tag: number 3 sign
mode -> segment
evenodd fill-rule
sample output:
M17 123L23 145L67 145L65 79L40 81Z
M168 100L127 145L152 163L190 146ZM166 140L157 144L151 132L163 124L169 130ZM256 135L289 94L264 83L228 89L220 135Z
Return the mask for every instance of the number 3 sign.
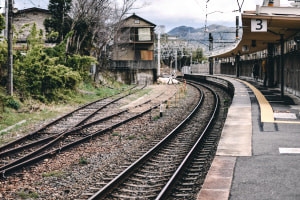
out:
M267 32L267 20L259 19L251 19L251 32Z

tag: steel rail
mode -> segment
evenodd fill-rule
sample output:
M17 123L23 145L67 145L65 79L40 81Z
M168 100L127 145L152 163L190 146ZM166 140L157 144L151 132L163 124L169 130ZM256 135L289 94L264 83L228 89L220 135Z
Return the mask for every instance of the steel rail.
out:
M74 110L61 116L40 128L26 135L15 140L4 145L0 147L0 151L2 151L8 148L13 145L15 145L23 141L32 137L40 132L44 131L47 128L51 126L64 118L65 118L80 110L81 109L86 108L86 107L98 102L102 101L109 98L116 96L120 94L131 90L137 87L137 85L129 89L107 97L99 99L81 106Z
M80 126L95 115L95 114L109 105L115 102L132 94L134 93L132 93L120 97L109 102L97 109L92 113L91 113L87 116L78 122L70 128L57 134L48 137L28 144L26 144L22 146L10 149L6 151L0 152L0 158L7 155L21 151L25 148L29 148L42 143L53 140L62 134L67 133L71 130L75 128ZM90 105L99 101L99 100L93 102L88 104L89 105ZM71 112L73 113L76 111L80 110L80 108L79 108L74 111ZM25 137L19 139L25 139L26 139L26 135ZM41 131L38 131L34 133L36 134ZM85 106L83 107L81 107L81 109L87 107ZM60 117L61 120L64 117ZM90 125L91 125L91 123L87 123ZM145 86L142 88L141 88L142 90ZM0 166L0 170L2 169ZM106 99L110 97L105 98ZM99 122L99 121L100 120L96 121ZM115 96L117 95L112 95ZM100 99L103 100L105 99Z
M70 128L55 135L55 136L51 141L48 137L47 140L47 141L50 140L50 141L41 147L34 151L12 162L1 167L0 166L0 171L15 165L31 158L35 156L53 145L66 136L69 132L69 130L71 130L75 127L77 127L81 125L96 114L98 112L106 107L111 104L117 101L130 95L132 94L127 94L107 103L94 111L84 118L78 122L73 126ZM22 150L26 147L26 148L31 147L34 145L36 145L41 144L38 142L34 142L29 145L27 145L19 147L3 152L6 155L13 154L11 153L16 152ZM46 140L40 140L40 142L45 142ZM0 155L1 157L1 153Z
M105 197L117 187L124 182L125 179L132 174L134 170L135 170L144 164L148 158L149 158L161 149L163 145L164 145L169 141L175 136L177 131L186 123L187 123L200 107L202 104L204 99L204 95L200 88L196 86L191 84L193 86L200 92L200 98L197 104L186 118L175 128L166 136L158 143L147 152L144 154L137 160L117 176L91 197L87 200L105 199Z
M206 88L211 91L214 95L215 101L215 107L212 115L210 119L205 128L198 139L180 165L164 187L155 199L156 200L160 200L167 199L168 196L172 190L174 185L176 184L176 182L182 174L191 161L197 150L201 144L201 140L202 141L204 136L212 126L213 125L213 121L215 118L218 112L219 106L220 100L219 102L219 97L216 92L212 91L214 90L212 89L207 86L197 83L196 83Z
M60 133L54 136L52 137L54 137L51 141L35 151L26 155L21 158L14 161L8 164L1 167L0 166L0 171L2 171L10 167L18 164L19 163L23 162L40 153L50 147L56 143L60 140L72 133L77 132L83 129L84 128L89 127L93 125L107 120L113 117L121 114L128 111L128 109L122 111L111 115L106 117L89 123L78 127L74 127L71 129L67 131L63 132L63 134ZM16 149L12 149L15 151L21 151L23 147L20 147ZM10 151L8 152L3 152L4 155L11 153Z
M90 139L100 134L102 134L115 128L130 121L139 117L145 114L158 107L160 105L159 104L150 108L143 112L137 114L132 117L129 118L102 130L98 130L91 133L90 135L76 141L75 141L56 149L49 152L43 153L42 155L38 155L34 157L31 156L29 157L19 159L17 162L11 163L0 168L0 174L2 174L2 178L7 178L4 176L21 168L35 163L47 157L50 157L57 154L78 144L85 142ZM62 135L59 135L52 141L49 143L53 144L57 142L65 136L72 133L78 132L84 128L91 126L105 120L107 120L115 116L117 116L125 112L128 112L129 109L125 109L119 112L103 118L78 127L75 127ZM132 108L135 108L148 103L152 101L153 100L149 100L145 102L135 106ZM46 145L45 147L44 145L43 149L47 149Z

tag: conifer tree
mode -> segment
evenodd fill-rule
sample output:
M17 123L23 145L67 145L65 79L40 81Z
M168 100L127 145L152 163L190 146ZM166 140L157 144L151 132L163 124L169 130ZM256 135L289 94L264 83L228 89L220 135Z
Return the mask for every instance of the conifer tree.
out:
M71 20L68 14L70 12L72 0L50 0L49 2L48 9L52 16L44 21L44 23L47 33L55 32L59 32L58 42L64 41L63 40L65 36L70 30L71 24Z

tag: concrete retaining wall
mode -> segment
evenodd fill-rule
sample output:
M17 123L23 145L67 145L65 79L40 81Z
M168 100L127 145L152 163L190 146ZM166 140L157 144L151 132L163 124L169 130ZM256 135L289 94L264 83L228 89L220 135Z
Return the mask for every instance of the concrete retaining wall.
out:
M193 64L190 66L184 66L182 69L182 73L185 74L209 74L209 63L204 63L206 64ZM218 63L214 65L213 73L215 74L219 74L221 73L220 68L220 63Z

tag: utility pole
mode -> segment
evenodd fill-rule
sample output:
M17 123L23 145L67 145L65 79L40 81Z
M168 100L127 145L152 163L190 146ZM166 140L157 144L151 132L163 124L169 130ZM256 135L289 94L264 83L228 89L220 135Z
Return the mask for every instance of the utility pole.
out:
M160 41L161 35L159 30L158 37L158 42L157 47L158 45L157 49L158 51L157 60L158 64L157 75L160 76L160 71L161 65L160 61L161 63L160 59L161 53L161 48Z
M8 0L8 25L7 30L8 28L8 38L7 36L8 44L8 94L12 96L13 96L13 42L12 44L13 36L12 24L13 20L13 0Z
M178 69L177 60L177 49L175 49L175 76L177 73L177 67Z
M239 16L236 16L236 40L240 39L239 38Z

